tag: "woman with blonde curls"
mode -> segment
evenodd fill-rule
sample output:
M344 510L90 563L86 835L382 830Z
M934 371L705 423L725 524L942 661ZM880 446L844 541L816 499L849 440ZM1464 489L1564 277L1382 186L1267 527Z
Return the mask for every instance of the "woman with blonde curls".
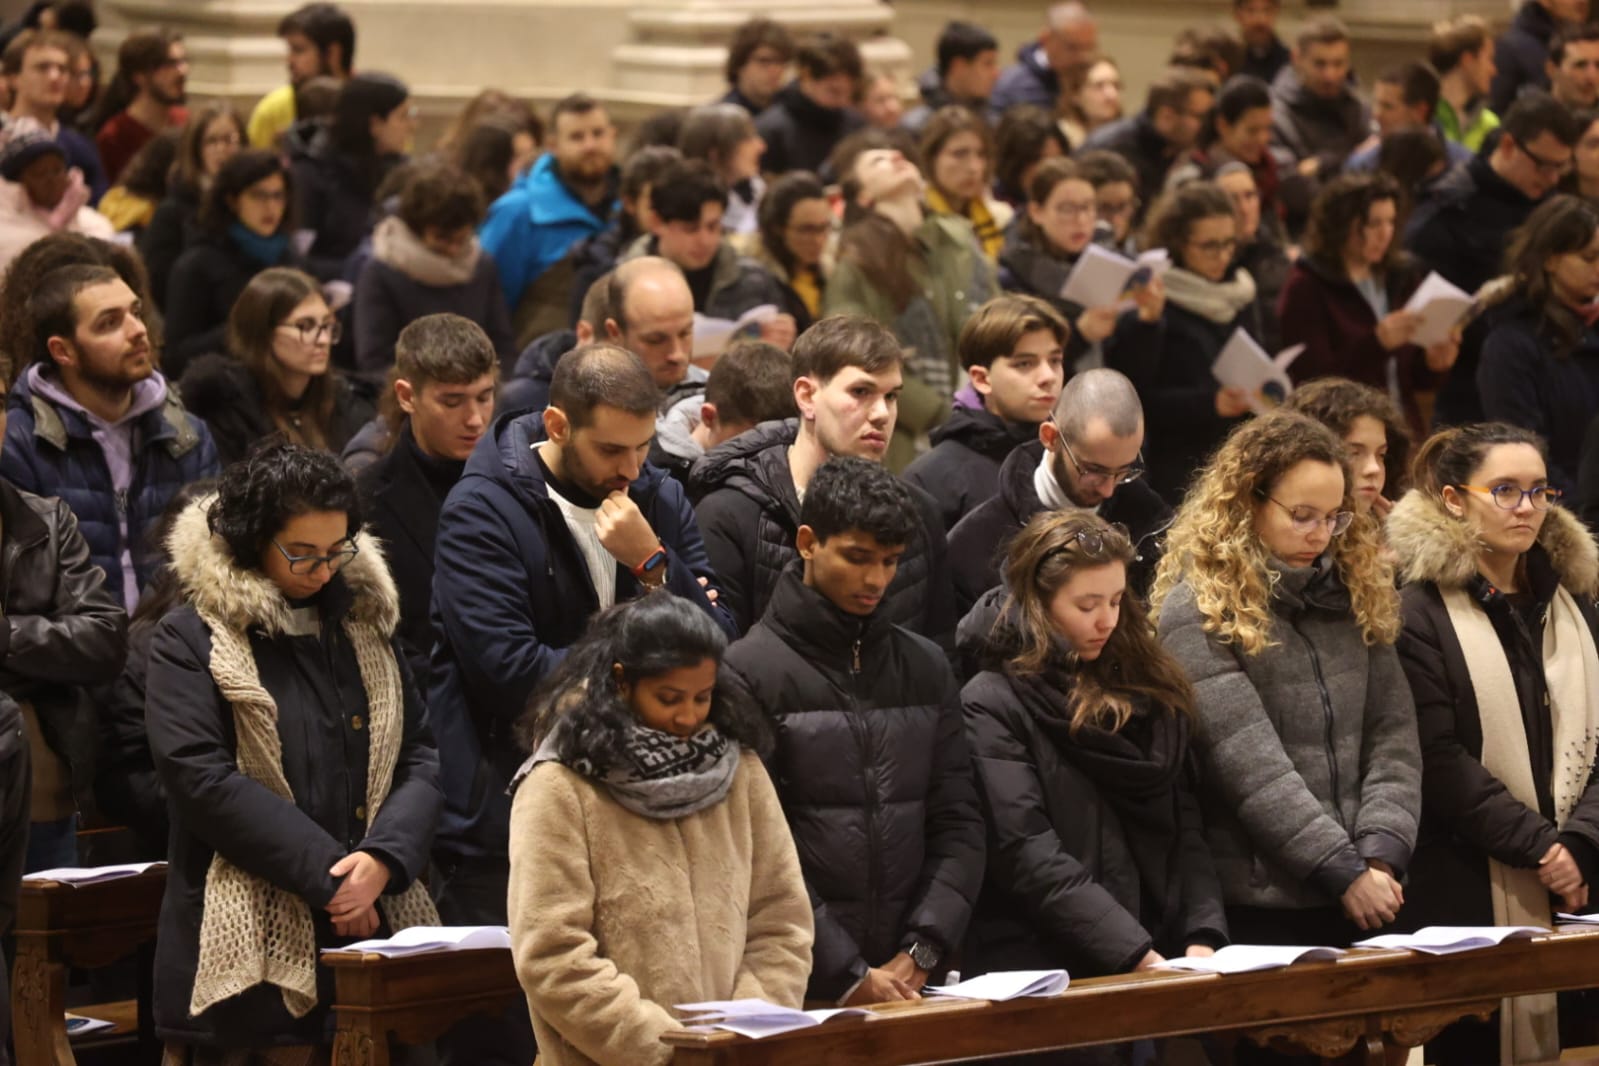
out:
M1137 596L1127 593L1127 568L1136 553L1126 531L1089 511L1066 509L1040 513L1012 540L1005 568L1004 602L984 644L985 668L962 691L966 733L971 744L988 835L988 866L966 941L966 972L1064 967L1077 976L1094 976L1148 969L1168 955L1207 955L1227 942L1221 891L1204 838L1189 778L1194 695L1182 669L1157 641Z
M1358 930L1372 931L1395 920L1405 899L1399 881L1416 841L1421 765L1412 700L1393 645L1399 632L1399 600L1374 517L1358 512L1345 448L1332 431L1308 417L1283 411L1240 425L1203 470L1173 522L1152 596L1162 642L1185 669L1195 691L1207 834L1220 878L1232 937L1246 943L1347 945Z

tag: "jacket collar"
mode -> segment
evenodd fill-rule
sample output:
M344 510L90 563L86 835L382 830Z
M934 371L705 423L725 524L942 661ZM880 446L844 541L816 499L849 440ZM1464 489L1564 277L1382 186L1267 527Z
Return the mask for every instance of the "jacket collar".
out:
M887 636L891 623L883 620L881 607L870 616L863 618L840 610L820 593L803 582L803 560L795 559L782 572L761 621L788 645L804 652L812 653L817 661L828 662L851 657L854 644L859 643L863 652L875 646Z
M1441 501L1414 488L1396 503L1387 520L1387 541L1398 557L1401 576L1407 584L1429 582L1446 589L1465 588L1476 578L1477 539L1469 524L1448 514ZM1560 584L1579 600L1599 598L1599 547L1580 521L1569 510L1557 505L1549 509L1535 544L1542 548Z
M541 466L533 451L534 446L548 440L541 411L521 411L498 416L474 449L463 470L463 479L474 476L483 477L505 487L529 510L536 512L553 505ZM644 463L638 478L629 486L629 494L638 502L653 494L668 474L651 463Z
M1002 461L1021 445L1037 438L1037 424L1009 423L986 409L957 406L946 421L933 429L929 435L931 443L936 446L946 440L953 441L989 458Z
M597 211L582 201L562 179L556 167L553 153L545 153L535 164L523 182L523 187L527 190L530 215L535 225L553 225L579 223L598 231L604 226L614 212L615 202L614 189L616 181L615 167L608 179L608 196Z
M167 545L173 569L186 599L207 621L239 630L260 629L270 637L292 632L293 605L259 569L239 565L222 539L210 531L207 514L216 497L207 494L193 501L175 520ZM333 600L329 605L347 606L346 615L355 623L373 625L385 636L392 636L399 619L399 597L378 541L363 529L354 539L359 552L327 585Z
M18 376L7 401L8 408L29 412L34 420L34 436L60 451L65 451L71 439L92 440L92 426L81 413L57 404L31 388L28 383L29 375L25 373ZM199 444L200 436L173 389L165 387L163 403L138 417L135 423L135 450L162 444L172 458L180 458Z
M735 489L797 528L799 517L799 501L787 460L787 450L797 440L798 418L763 423L711 449L695 466L690 481L700 496L720 487Z

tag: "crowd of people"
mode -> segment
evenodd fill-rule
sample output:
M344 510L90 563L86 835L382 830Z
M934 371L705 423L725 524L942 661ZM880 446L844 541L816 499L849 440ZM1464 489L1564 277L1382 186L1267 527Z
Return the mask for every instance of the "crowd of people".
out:
M436 1049L447 1064L666 1064L674 1003L756 997L788 1006L908 1001L950 974L1065 967L1075 978L1142 970L1237 943L1330 945L1431 924L1536 924L1588 907L1599 873L1599 31L1582 0L1527 0L1503 33L1468 15L1435 26L1426 55L1357 84L1349 31L1321 14L1280 40L1278 0L1234 0L1234 27L1185 27L1136 109L1084 3L1059 2L1009 64L984 26L950 22L911 94L846 38L754 17L730 38L724 98L652 116L623 140L603 101L573 93L547 113L486 89L427 147L406 82L356 65L356 24L335 4L308 3L280 23L290 80L244 113L188 98L185 42L161 27L132 31L101 88L88 0L56 0L0 36L0 362L0 931L11 924L20 874L92 861L81 828L126 826L127 858L168 862L153 973L155 1025L171 1065L322 1064L330 1056L332 980L317 951L418 925L508 926L525 1003L450 1031ZM1580 998L1529 997L1440 1034L1427 1062L1544 1061L1598 1020ZM1269 356L1296 345L1287 396L1250 390L1215 368L1242 335ZM1437 336L1411 298L1433 273L1467 293L1472 309ZM1143 254L1143 267L1118 294L1083 296L1085 267ZM1148 1062L1131 1044L1028 1061ZM1295 1061L1283 1051L1239 1045L1238 1063Z

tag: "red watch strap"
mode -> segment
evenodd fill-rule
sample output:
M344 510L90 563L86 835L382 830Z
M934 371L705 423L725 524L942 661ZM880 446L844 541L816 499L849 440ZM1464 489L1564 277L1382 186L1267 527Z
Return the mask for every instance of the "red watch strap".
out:
M641 580L648 574L665 564L666 552L663 546L658 546L656 550L641 563L631 569L635 577Z

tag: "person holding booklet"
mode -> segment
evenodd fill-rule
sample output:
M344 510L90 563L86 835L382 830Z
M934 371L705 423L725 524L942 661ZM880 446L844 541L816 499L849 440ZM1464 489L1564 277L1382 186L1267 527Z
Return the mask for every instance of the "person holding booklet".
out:
M988 836L988 867L966 940L962 974L1064 967L1075 978L1150 969L1168 956L1209 955L1228 941L1221 889L1206 843L1191 782L1190 740L1194 722L1194 693L1181 667L1156 640L1137 596L1128 587L1127 572L1136 552L1126 531L1087 510L1041 511L1012 539L1006 560L1003 607L981 640L984 669L962 689L963 710Z
M1394 646L1400 624L1398 596L1375 518L1357 511L1345 447L1330 429L1301 414L1278 410L1237 427L1211 460L1177 512L1151 594L1161 642L1184 669L1194 689L1205 830L1227 907L1228 932L1236 943L1346 946L1363 931L1373 932L1395 921L1406 901L1400 882L1415 844L1422 777L1414 708ZM1268 1051L1239 1047L1253 1061L1275 1061Z
M1421 436L1427 430L1419 396L1452 367L1460 348L1456 333L1424 350L1415 343L1424 315L1405 304L1422 279L1421 265L1406 254L1395 240L1401 192L1392 178L1381 173L1341 175L1324 187L1313 202L1303 244L1305 252L1292 267L1278 304L1284 344L1303 344L1305 349L1289 369L1295 383L1331 376L1346 378L1382 390L1401 408L1412 433Z
M533 753L512 781L509 920L516 971L531 1012L541 1062L549 1066L667 1066L673 1052L659 1037L680 1025L670 1008L679 1003L750 998L800 1008L811 966L813 919L796 849L761 757L772 749L772 728L758 707L728 682L723 662L728 640L714 620L699 607L663 590L603 610L529 702L521 737Z
M1578 197L1560 195L1539 206L1516 235L1508 253L1510 280L1483 345L1476 380L1486 418L1522 426L1547 440L1550 484L1575 497L1584 436L1599 404L1599 303L1599 208Z
M1173 264L1165 278L1167 297L1164 330L1156 361L1129 374L1139 389L1149 422L1148 457L1152 486L1169 502L1181 500L1195 471L1236 422L1251 410L1251 394L1241 387L1220 385L1211 368L1230 338L1240 327L1258 340L1262 331L1253 314L1256 285L1249 273L1233 264L1237 243L1237 219L1229 196L1212 182L1199 181L1182 187L1155 205L1144 240L1147 247L1168 249Z
M1396 504L1388 520L1389 542L1400 562L1404 624L1397 648L1415 700L1423 758L1421 833L1411 869L1406 925L1552 925L1553 912L1586 910L1599 869L1599 784L1592 779L1599 726L1599 613L1599 549L1587 528L1559 503L1542 439L1523 427L1489 422L1444 430L1424 443L1415 462L1416 486ZM1495 1045L1496 1022L1461 1021L1428 1047L1428 1061L1446 1066L1487 1061L1526 1062L1559 1057L1560 1044L1553 996L1516 998L1497 1024L1499 1056L1482 1051Z

